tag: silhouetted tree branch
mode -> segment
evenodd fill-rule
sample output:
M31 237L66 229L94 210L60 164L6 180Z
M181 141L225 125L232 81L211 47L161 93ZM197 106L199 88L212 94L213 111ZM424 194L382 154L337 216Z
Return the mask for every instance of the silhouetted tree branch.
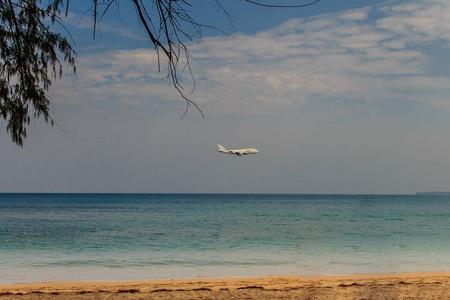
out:
M264 1L257 1L247 0L243 0L246 2L259 6L271 8L303 8L317 3L321 1L322 0L313 0L310 2L302 4L294 5L285 5L273 4L269 4L270 0L265 1L265 3L262 2ZM293 1L290 2L300 2L295 0ZM274 1L272 0L272 2L280 2L278 1Z

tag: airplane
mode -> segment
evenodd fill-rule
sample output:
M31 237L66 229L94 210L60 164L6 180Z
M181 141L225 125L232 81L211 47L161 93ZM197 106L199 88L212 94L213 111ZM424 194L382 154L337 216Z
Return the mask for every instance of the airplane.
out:
M246 149L232 150L228 150L219 144L218 146L219 150L218 151L222 153L231 154L238 155L236 156L241 156L251 154L255 155L255 154L259 152L257 149Z

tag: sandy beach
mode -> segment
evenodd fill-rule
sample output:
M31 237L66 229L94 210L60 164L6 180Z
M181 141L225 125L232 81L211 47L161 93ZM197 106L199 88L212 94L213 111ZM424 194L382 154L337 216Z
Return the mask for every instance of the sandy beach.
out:
M164 299L450 299L450 272L432 273L371 274L339 276L316 276L312 277L292 276L282 277L278 276L270 277L238 278L206 278L175 280L132 281L118 282L58 282L0 285L0 299Z

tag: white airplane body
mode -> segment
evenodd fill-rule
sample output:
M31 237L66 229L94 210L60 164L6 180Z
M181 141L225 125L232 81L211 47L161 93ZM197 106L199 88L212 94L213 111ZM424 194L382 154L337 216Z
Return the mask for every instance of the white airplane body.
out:
M251 154L255 155L255 154L259 152L257 149L252 149L254 148L248 149L229 150L228 150L219 144L218 146L219 150L218 151L222 153L231 154L235 155L240 156Z

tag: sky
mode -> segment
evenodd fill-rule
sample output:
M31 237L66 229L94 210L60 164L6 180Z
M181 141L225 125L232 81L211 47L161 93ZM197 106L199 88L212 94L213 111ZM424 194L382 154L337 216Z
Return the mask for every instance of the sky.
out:
M206 119L192 106L184 118L185 103L170 83L164 80L166 69L158 73L157 56L141 27L137 24L135 12L122 1L119 6L111 7L93 37L91 12L86 11L92 1L82 0L70 4L70 13L63 21L75 41L77 74L67 73L53 84L49 93L52 102L51 116L60 125L52 127L40 119L31 121L23 149L12 143L3 120L0 132L0 192L157 193L268 193L407 194L426 191L450 191L450 4L448 0L341 1L323 0L307 8L283 9L257 7L240 0L221 1L232 20L210 0L192 1L192 17L200 23L216 27L221 30L204 29L201 41L189 43L190 63L196 87L187 70L180 74L180 80L189 98L199 106ZM254 148L259 149L259 154L240 157L217 152L218 143L229 149Z

